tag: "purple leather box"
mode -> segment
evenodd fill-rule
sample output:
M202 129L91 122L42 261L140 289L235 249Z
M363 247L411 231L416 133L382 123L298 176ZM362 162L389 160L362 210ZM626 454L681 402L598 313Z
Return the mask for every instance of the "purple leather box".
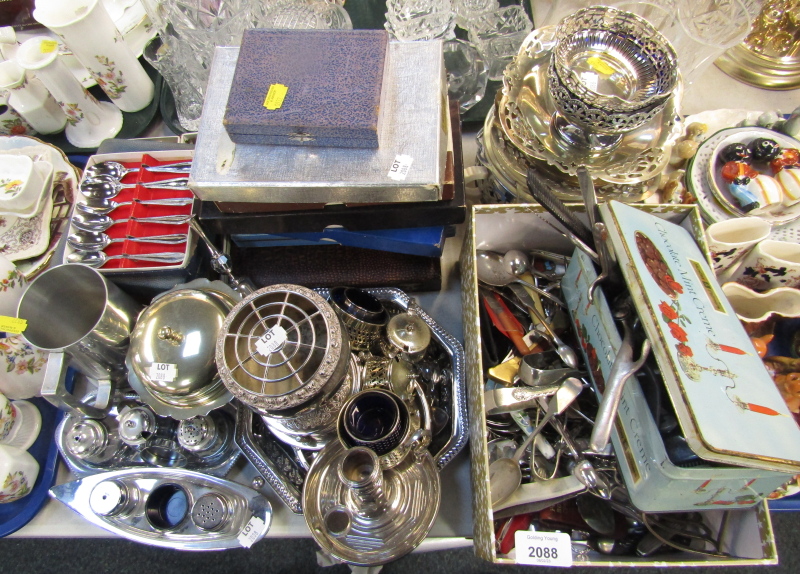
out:
M388 33L382 30L317 30L251 29L245 30L224 118L224 125L232 141L237 143L256 144L375 148L379 146L382 88L387 57Z

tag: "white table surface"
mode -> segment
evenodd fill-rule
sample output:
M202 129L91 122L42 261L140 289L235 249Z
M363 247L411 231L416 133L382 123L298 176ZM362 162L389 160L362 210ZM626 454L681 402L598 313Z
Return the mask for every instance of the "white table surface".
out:
M686 91L681 112L686 115L714 109L779 110L787 114L800 105L800 89L785 91L769 91L756 88L740 83L713 66L704 77ZM457 547L472 544L468 538L471 528L471 489L469 485L469 463L466 449L442 472L443 500L439 516L428 539L419 547L421 551ZM465 225L460 225L456 237L447 240L443 257L443 287L440 292L421 294L417 298L422 307L455 336L462 340L460 288L457 266ZM114 535L92 525L57 501L50 500L30 523L10 537L114 537ZM268 537L310 537L303 516L292 514L268 486L264 490L273 505L274 517ZM475 149L475 133L466 132L464 136L464 166L474 165ZM74 479L63 464L56 482L61 483ZM477 202L478 195L473 188L468 193L468 201ZM245 476L249 469L242 471ZM239 467L244 466L240 459Z

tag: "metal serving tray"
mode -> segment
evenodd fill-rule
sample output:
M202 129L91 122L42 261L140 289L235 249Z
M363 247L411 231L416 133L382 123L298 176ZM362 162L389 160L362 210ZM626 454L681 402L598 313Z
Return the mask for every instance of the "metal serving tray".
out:
M365 290L382 301L390 313L414 311L430 326L434 341L449 355L452 375L450 388L443 388L443 402L450 417L450 435L443 438L435 436L429 448L440 471L461 451L468 441L467 418L467 404L465 374L465 355L462 345L421 308L414 300L401 290L394 288L374 288ZM298 515L302 513L301 494L307 468L311 461L310 453L297 449L291 454L292 448L280 442L251 410L240 406L237 421L235 440L247 459L259 472L291 510ZM318 289L319 294L327 298L329 294L328 289ZM297 460L308 455L308 459Z

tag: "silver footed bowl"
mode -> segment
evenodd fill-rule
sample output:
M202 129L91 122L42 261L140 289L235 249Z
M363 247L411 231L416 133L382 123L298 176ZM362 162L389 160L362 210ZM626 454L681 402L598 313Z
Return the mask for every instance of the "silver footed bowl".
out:
M683 128L679 118L681 93L680 84L667 99L664 108L645 124L622 135L618 143L611 149L594 150L570 145L559 136L556 121L565 119L559 113L547 88L552 54L555 43L555 27L551 26L535 30L525 39L511 64L505 70L503 91L497 98L497 119L511 153L527 163L538 164L537 170L541 171L543 164L574 179L578 167L583 165L589 168L594 178L626 186L647 181L660 174L668 162L672 146Z
M669 41L644 19L631 13L604 6L593 6L578 11L562 20L557 26L553 56L553 64L555 75L571 97L580 101L588 110L618 114L645 110L665 101L678 84L677 56Z
M499 122L498 116L493 108L488 114L478 138L479 152L476 156L478 163L488 168L494 177L506 191L501 194L490 194L496 199L492 203L520 202L525 203L537 203L529 193L526 181L527 172L529 168L535 169L539 175L545 179L553 192L564 201L582 201L577 179L544 160L533 159L520 151L506 136ZM600 199L614 199L628 203L643 201L652 195L656 190L660 179L659 175L639 181L636 177L625 178L621 181L616 178L607 179L603 176L597 176L592 172L597 194ZM630 176L637 171L631 168Z

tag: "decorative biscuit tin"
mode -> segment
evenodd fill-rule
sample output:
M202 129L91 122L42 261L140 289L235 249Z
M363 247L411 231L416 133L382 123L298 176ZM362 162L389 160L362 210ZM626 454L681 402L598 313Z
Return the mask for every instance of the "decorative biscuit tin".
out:
M766 470L695 462L690 466L678 466L669 458L663 439L645 398L640 382L633 376L625 385L611 438L631 501L640 510L646 512L686 512L718 507L742 508L755 505L789 479L790 475ZM602 288L596 289L593 304L588 303L588 289L597 275L593 263L585 254L576 249L562 282L565 298L581 343L581 348L597 390L600 383L608 378L612 364L621 345L621 339Z
M244 31L223 122L231 140L237 143L362 148L378 148L382 115L381 98L389 33L382 30L328 30L250 29Z
M425 42L389 42L388 65L384 87L384 107L379 149L234 144L222 124L239 49L235 47L217 47L208 85L189 185L199 198L206 201L280 203L379 203L441 200L451 130L447 102L447 85L440 40Z
M618 202L611 201L601 206L601 213L634 303L649 338L674 409L691 450L704 460L781 472L797 473L800 469L800 430L733 310L716 281L707 259L688 230Z

